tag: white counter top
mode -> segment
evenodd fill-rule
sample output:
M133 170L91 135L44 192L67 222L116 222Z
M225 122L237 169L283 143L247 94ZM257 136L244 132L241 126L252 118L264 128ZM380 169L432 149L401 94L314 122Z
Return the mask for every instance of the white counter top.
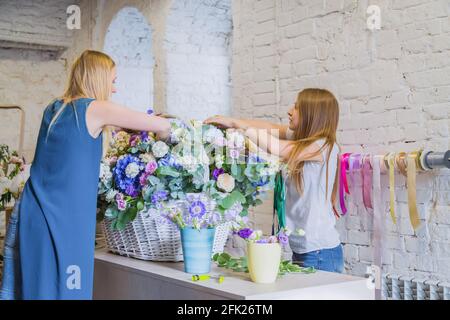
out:
M238 273L212 265L211 276L225 275L225 280L220 285L216 279L195 282L191 281L192 275L183 272L183 263L159 262L153 262L124 257L101 250L96 252L95 259L94 299L103 299L220 299L247 300L256 299L260 300L269 299L374 299L374 291L367 288L366 279L347 275L320 271L312 274L287 274L280 277L274 284L258 284L251 281L249 275L244 273Z

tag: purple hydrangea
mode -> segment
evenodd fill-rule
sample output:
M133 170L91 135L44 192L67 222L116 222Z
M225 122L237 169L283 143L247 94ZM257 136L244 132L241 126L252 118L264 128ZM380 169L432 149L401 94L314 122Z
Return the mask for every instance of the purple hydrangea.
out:
M160 190L162 191L158 191L154 192L151 198L151 203L155 205L163 201L166 201L168 198L168 191L164 190Z

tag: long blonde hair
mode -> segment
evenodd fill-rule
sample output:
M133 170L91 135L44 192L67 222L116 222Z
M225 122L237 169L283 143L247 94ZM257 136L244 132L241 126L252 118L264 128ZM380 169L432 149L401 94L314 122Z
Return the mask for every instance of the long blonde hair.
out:
M55 123L67 105L71 104L74 110L78 126L78 116L74 107L71 103L75 99L84 97L89 98L93 98L99 100L109 100L112 90L112 82L113 70L115 66L113 59L106 54L98 51L86 50L75 60L72 66L65 91L61 98L63 100L63 104L53 117L48 127L47 138L51 128ZM111 130L108 126L102 129L103 139L103 154L107 149L110 138Z
M329 150L326 161L326 198L328 198L328 165L332 149L336 141L336 134L339 117L339 108L337 100L332 93L324 89L309 88L301 91L298 95L295 107L295 112L297 112L299 117L299 123L297 127L294 131L294 136L293 147L289 157L288 164L291 177L294 179L296 187L301 195L303 191L303 173L304 161L298 160L298 155L307 147L319 139L325 139L325 144L316 153L311 155L311 158L318 155L326 148ZM336 174L333 191L333 200L336 195Z

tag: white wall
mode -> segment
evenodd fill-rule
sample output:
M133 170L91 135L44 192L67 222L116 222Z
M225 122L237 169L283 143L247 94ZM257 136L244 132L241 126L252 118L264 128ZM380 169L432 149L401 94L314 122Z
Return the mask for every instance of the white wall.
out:
M330 89L338 97L341 112L338 138L344 151L379 153L391 151L409 151L424 147L437 151L447 150L449 146L450 108L450 30L449 17L450 3L444 0L420 1L397 0L393 1L301 0L234 0L233 5L233 114L240 117L258 118L279 121L287 121L286 112L295 100L296 94L305 87L318 87ZM394 226L390 220L386 201L383 256L386 272L450 280L450 170L438 170L432 173L418 174L417 202L425 227L415 234L410 225L404 176L396 176L396 187L398 226ZM366 212L359 206L337 222L345 249L346 271L362 276L372 261L371 227L363 228ZM374 32L366 28L366 8L372 3L381 6L382 29ZM257 208L254 217L256 224L268 231L271 221L271 203L265 207ZM386 200L388 184L384 174L382 182Z
M116 83L117 93L113 95L112 100L136 110L143 111L153 107L153 93L154 89L153 82L153 76L154 60L152 52L152 29L141 12L137 8L131 7L125 7L120 10L114 18L109 27L104 40L104 52L110 55L116 63L117 77Z
M167 111L184 119L203 119L216 114L230 114L230 61L231 55L229 46L232 28L231 13L231 0L213 1L183 0L174 0L167 18L166 35L164 46L167 53Z

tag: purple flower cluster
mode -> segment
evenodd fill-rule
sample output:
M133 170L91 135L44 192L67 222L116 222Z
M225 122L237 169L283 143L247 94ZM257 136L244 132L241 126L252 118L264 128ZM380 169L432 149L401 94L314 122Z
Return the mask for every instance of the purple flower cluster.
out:
M143 170L133 178L126 175L126 170L127 166L131 163L135 163L139 166L143 166L142 162L137 157L130 155L126 155L126 156L119 158L113 171L113 175L115 183L120 191L128 195L136 198L141 190L140 177L142 174Z
M146 164L145 169L139 180L141 186L145 186L147 182L147 178L155 172L158 166L158 164L154 161L152 161Z
M120 211L122 211L126 209L126 202L123 197L123 194L119 193L117 193L115 198L116 200L117 206Z
M168 198L168 191L164 190L160 190L162 191L158 191L154 192L151 198L151 203L155 205L163 201L166 201Z
M213 172L213 176L214 180L217 180L219 176L225 172L223 168L215 168Z
M248 239L253 232L253 230L249 228L244 228L240 230L239 229L238 234L239 236L244 239Z

